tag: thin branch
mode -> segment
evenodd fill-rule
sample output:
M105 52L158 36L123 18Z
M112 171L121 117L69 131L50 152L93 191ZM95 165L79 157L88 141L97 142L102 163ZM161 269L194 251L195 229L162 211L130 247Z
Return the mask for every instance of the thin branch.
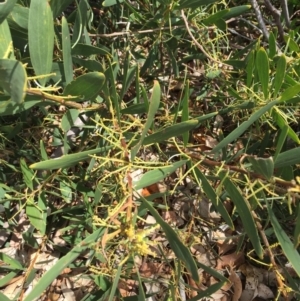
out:
M268 42L269 37L269 33L264 22L260 9L256 0L250 0L250 2L253 8L258 22L263 33L263 35Z
M287 2L287 0L280 0L282 10L284 19L285 19L286 26L289 28L291 27L290 19L289 14Z
M284 41L284 31L281 22L280 17L281 13L273 6L269 0L264 0L265 4L267 8L271 13L275 21L276 25L277 26L279 35L281 40Z
M186 29L189 35L192 39L196 45L201 51L204 55L212 61L216 63L225 65L227 65L215 59L209 54L206 51L198 41L196 40L191 31L190 28L188 21L185 15L183 10L181 10L181 15L183 20L185 24Z

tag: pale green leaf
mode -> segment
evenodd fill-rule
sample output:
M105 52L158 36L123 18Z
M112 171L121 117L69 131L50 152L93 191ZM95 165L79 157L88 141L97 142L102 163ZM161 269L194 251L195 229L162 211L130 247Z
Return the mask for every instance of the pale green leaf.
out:
M103 152L104 152L112 148L113 147L109 146L107 147L99 148L91 150L81 152L73 154L65 155L56 159L52 159L32 164L29 166L31 169L42 170L50 170L62 168L67 168L72 166L78 163L79 162L84 161L90 159L90 156Z
M1 1L0 6L0 24L2 23L13 9L17 1L18 0L6 0L5 2Z
M66 84L68 84L72 81L73 77L73 69L71 51L71 43L69 30L67 21L65 17L63 15L62 20L62 42L63 56L63 60L64 72Z
M17 105L22 103L26 95L27 83L27 76L26 71L24 67L21 62L15 60L7 59L0 59L0 86L11 96L11 100L12 104L17 104ZM3 103L0 104L3 105Z
M300 278L300 256L298 250L294 248L294 246L287 234L285 232L280 225L272 209L268 203L267 204L268 214L274 230L274 232L279 242L284 254L291 265L295 271L298 275Z
M198 270L195 262L189 250L182 242L179 238L175 231L173 230L171 226L164 221L152 205L144 198L142 198L144 204L152 215L153 215L157 222L162 228L169 242L170 246L174 252L177 258L181 260L185 263L186 267L191 274L192 277L194 281L198 282L199 280Z
M54 28L52 12L48 0L31 0L29 12L28 36L29 42L30 58L35 72L37 76L49 74L52 68L53 53L54 45ZM44 86L46 82L46 78L40 78L39 81Z
M169 175L175 171L188 161L186 160L182 160L165 167L162 167L146 172L142 177L137 183L134 183L134 188L137 190L141 188L143 188L158 182L162 180Z

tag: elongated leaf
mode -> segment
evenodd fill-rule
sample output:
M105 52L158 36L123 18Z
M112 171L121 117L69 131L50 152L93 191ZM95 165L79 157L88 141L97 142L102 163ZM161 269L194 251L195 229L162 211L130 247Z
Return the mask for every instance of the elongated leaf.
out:
M102 4L104 7L107 7L115 5L118 3L121 3L125 0L104 0Z
M12 39L9 27L6 19L0 25L0 35L1 39L0 46L0 59L13 59L15 58L13 48Z
M188 301L195 301L208 299L208 297L210 297L215 293L222 288L222 286L228 281L221 281L217 283L215 283L211 285L204 291L202 291L194 297L193 298L189 298ZM199 291L201 290L194 289L194 290Z
M268 54L270 59L273 59L276 54L276 39L273 33L274 32L270 32L269 37L269 52Z
M215 23L217 21L218 21L229 12L229 9L225 9L225 10L218 11L217 13L211 15L207 18L203 20L202 19L203 25L204 23L207 27L208 26Z
M280 102L288 101L289 100L295 96L300 92L300 84L295 84L297 85L294 85L288 88L282 93L280 98L279 99Z
M26 187L31 188L29 189L33 190L33 175L34 175L33 171L29 169L24 159L22 158L21 157L20 163L21 169L23 176L24 181L26 185Z
M113 284L111 288L109 297L107 301L111 301L115 300L115 296L116 290L118 286L120 277L121 275L122 267L120 264L115 275L114 276Z
M82 99L85 100L89 100L91 101L95 99L98 95L101 90L103 85L105 81L105 77L103 73L97 72L92 72L85 74L78 77L69 84L66 87L63 94L66 96L70 95L73 96L78 96Z
M261 47L257 52L256 57L256 67L258 74L259 79L261 84L265 100L266 99L268 99L269 91L269 86L268 88L269 80L269 63L268 56L264 48Z
M137 103L139 104L135 104L121 110L121 113L124 114L143 114L147 112L147 109L144 103Z
M62 20L62 38L63 58L63 62L65 78L66 84L68 84L72 81L73 77L73 68L72 64L71 47L71 43L69 30L67 21L65 17L63 15Z
M186 160L182 160L177 162L176 162L171 165L146 172L138 182L133 185L136 190L149 186L162 180L180 167L188 161Z
M229 10L223 17L224 20L239 16L245 13L251 9L251 5L242 5L240 6L235 6L229 9Z
M21 63L18 61L7 59L0 59L0 86L11 96L11 100L12 104L21 104L25 98L27 86L27 76L26 71ZM3 103L0 104L3 105Z
M142 144L142 145L146 145L154 143L158 143L163 141L167 141L169 138L173 137L177 137L195 128L199 123L197 120L191 120L184 122L173 125L146 137L145 138Z
M16 4L17 0L8 0L1 3L0 4L0 24L2 23L13 9L15 4Z
M4 287L6 285L14 278L18 275L19 271L12 271L10 272L0 279L0 287ZM2 299L2 293L0 293L0 300L1 300L5 301L6 299ZM7 300L11 301L12 300L8 299Z
M290 240L290 239L285 232L281 227L272 209L268 203L269 202L266 202L269 216L271 222L274 230L274 232L279 242L284 254L285 255L299 277L300 277L300 256L297 250L298 249L295 249L293 244Z
M142 145L146 135L152 124L155 117L155 115L159 107L161 95L161 90L160 85L158 81L154 81L153 91L151 96L147 120L142 132L141 137L137 145L134 146L131 150L131 160L133 161L141 145Z
M40 105L45 106L53 103L49 102L45 102L41 99L42 100L30 100L26 101L19 105L12 102L11 100L2 102L0 104L0 116L8 116L20 113L25 111L36 105Z
M42 170L50 170L62 168L67 168L79 162L89 159L91 155L94 155L98 153L104 152L112 148L111 146L106 146L108 147L99 148L82 152L63 156L57 159L52 159L35 163L29 166L31 169Z
M74 247L71 251L57 261L55 265L43 275L27 296L25 297L24 301L31 301L36 299L40 297L45 289L51 284L53 280L57 278L58 275L71 263L84 251L90 246L88 245L95 242L98 240L103 229L98 229L86 238L79 244Z
M296 222L297 220L296 225L294 231L294 248L297 249L300 243L300 223L298 222L300 219L300 205L298 202L297 209L297 215Z
M220 175L226 190L227 191L236 207L242 222L244 226L245 231L249 237L250 240L259 258L263 258L263 250L261 245L259 236L257 230L257 228L252 215L250 211L250 208L248 203L243 197L237 188L227 176L225 172L221 172Z
M277 142L275 150L274 159L275 163L279 154L280 154L286 140L288 133L289 126L285 125L281 128L280 133Z
M170 225L165 222L158 213L153 207L146 199L142 198L143 202L143 203L154 217L159 225L161 226L169 242L170 246L174 252L177 258L183 261L185 264L195 282L198 282L199 280L198 270L194 260L188 248L184 245Z
M87 57L91 55L102 55L111 57L111 56L108 49L106 47L102 46L102 48L97 47L90 45L82 44L78 43L73 49L72 47L72 55L86 56Z
M292 149L279 154L275 162L274 168L280 168L288 166L291 166L295 164L299 164L300 162L300 147L299 147Z
M27 32L28 28L29 9L30 8L22 6L18 4L16 4L13 9L7 20L11 27L17 27L14 25L16 25L21 28L26 30Z
M189 80L187 80L184 91L184 93L182 101L182 121L185 122L189 120L189 101L190 89ZM183 141L184 147L186 147L189 141L190 134L187 130L182 136L183 137Z
M201 6L208 5L216 2L219 0L184 0L180 1L178 9L190 8L193 9L199 8Z
M214 206L218 212L219 212L226 223L231 229L235 229L231 218L223 203L218 197L215 191L209 183L207 179L203 173L201 172L199 168L195 168L194 171L195 171L195 175L200 179L203 190ZM189 164L189 167L191 167L191 164Z
M300 140L298 134L291 128L286 120L275 110L273 110L272 115L277 124L280 128L281 129L285 127L286 125L288 128L288 136L294 141L298 144L300 144ZM277 152L277 149L276 150Z
M276 97L282 85L285 76L287 61L286 63L286 59L284 55L281 55L279 59L278 60L277 64L275 77L273 83L274 92L274 96Z
M218 152L220 150L224 147L225 147L234 140L240 137L250 126L266 112L271 109L274 105L278 104L277 100L271 102L253 114L252 114L248 120L244 122L237 128L233 131L218 144L212 151L214 153Z
M22 270L24 269L20 262L17 260L2 252L0 252L0 260L11 268L13 269Z
M69 109L64 115L61 121L61 128L62 128L64 132L68 132L71 128L72 127L74 126L77 119L79 115L79 110L75 109Z
M290 50L290 51L299 52L299 47L297 42L292 38L292 34L288 34L290 35L286 35L285 34L284 39L288 46Z
M200 123L213 118L214 117L220 113L218 112L214 112L212 113L208 113L210 114L203 115L199 117L193 118L197 120L198 120L199 124Z
M54 33L53 18L51 9L48 0L31 0L29 14L28 34L30 55L32 65L37 76L38 75L44 75L49 74L52 68L53 53L54 45ZM46 82L46 78L39 79L40 83L44 86Z

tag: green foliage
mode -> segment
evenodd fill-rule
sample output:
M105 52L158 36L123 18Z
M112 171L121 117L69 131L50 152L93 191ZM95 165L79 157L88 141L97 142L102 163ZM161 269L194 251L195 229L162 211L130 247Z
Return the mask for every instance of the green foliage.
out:
M19 213L24 211L30 226L22 235L25 245L41 253L47 246L60 252L60 259L40 277L33 263L23 263L1 252L5 275L0 280L0 287L4 287L22 272L26 271L20 299L27 301L38 299L65 268L80 268L94 283L95 289L86 293L82 300L113 300L116 296L122 298L119 283L128 279L137 279L140 292L134 298L143 300L148 296L142 285L147 280L137 269L135 259L140 256L147 262L157 261L171 271L160 296L163 300L178 299L179 289L193 294L192 301L212 295L226 283L226 277L198 260L192 250L199 241L214 255L214 242L204 238L202 226L210 233L225 226L230 228L241 244L235 247L247 255L255 253L255 261L264 263L270 258L275 258L271 269L282 274L280 265L289 262L299 277L299 261L299 183L300 145L299 132L300 77L298 35L296 28L289 30L281 42L275 31L270 33L267 43L263 43L255 30L256 24L249 5L232 6L216 0L144 1L32 0L0 2L0 203L3 207L0 223L10 233L16 232ZM218 221L205 220L191 206L182 227L170 225L162 213L173 212L178 195L185 194L180 187L189 181L201 192L187 196L199 205L202 199L207 199L218 216ZM198 267L220 281L201 291L189 283L183 283L187 277L197 283L201 280ZM168 189L148 195L140 191L162 182L169 184ZM154 231L169 242L158 246L149 237ZM285 285L300 294L289 273ZM56 243L53 235L59 230L65 246ZM147 216L155 217L156 225L145 225ZM271 244L280 245L280 259ZM22 294L33 282L33 287L27 295ZM278 295L288 293L280 285ZM0 293L0 300L10 300ZM233 205L231 212L227 206L228 201ZM206 137L196 141L197 134ZM292 231L286 224L296 225ZM237 31L243 27L247 33Z

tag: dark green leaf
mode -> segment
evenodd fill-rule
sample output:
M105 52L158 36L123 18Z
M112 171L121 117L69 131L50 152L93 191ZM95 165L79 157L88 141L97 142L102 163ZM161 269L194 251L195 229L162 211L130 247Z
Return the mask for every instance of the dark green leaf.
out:
M200 170L197 166L194 170L196 178L197 176L201 182L201 186L203 190L214 206L216 208L217 212L219 212L226 223L231 229L235 229L231 218L223 203L219 198L216 193L216 192L212 187L205 176ZM191 164L188 165L191 167Z
M7 59L0 59L0 85L11 97L11 104L21 104L25 98L27 86L27 76L26 71L21 63L21 62L13 60ZM1 103L1 107L5 104Z
M269 215L270 220L273 226L274 231L277 238L283 251L289 262L295 271L298 275L300 278L300 256L297 250L298 249L295 249L293 244L290 240L290 239L285 232L281 227L272 209L268 203L267 202L267 207Z
M184 262L192 277L195 282L198 282L199 280L198 270L194 260L188 248L184 245L170 225L165 222L158 213L153 207L146 199L142 198L144 204L148 209L152 215L153 215L157 222L162 228L168 240L170 245L176 256L176 257Z
M180 1L178 9L182 9L187 8L196 9L200 7L201 6L203 6L211 4L216 2L219 0L184 0Z
M292 149L279 154L275 162L275 168L279 168L288 166L298 164L300 163L300 147L299 147Z
M199 122L196 120L190 120L188 121L176 124L172 126L166 128L148 136L144 138L142 145L146 145L154 143L158 143L163 141L167 141L169 138L173 137L177 137L193 129L198 126Z
M285 75L286 71L286 66L287 64L286 59L284 55L281 55L277 62L276 71L275 77L273 83L274 92L274 96L276 97L281 87L284 80Z
M146 135L152 124L155 117L155 115L159 107L161 96L161 90L160 85L158 81L154 81L153 91L151 96L148 114L147 120L142 132L139 142L131 149L131 160L134 160L135 157L141 145L142 145Z
M232 182L225 172L221 172L220 175L224 186L231 198L236 207L242 222L244 226L245 231L249 237L250 241L251 241L255 251L259 258L263 258L263 251L255 222L250 210L250 207L247 200L241 194L238 189Z
M88 248L91 243L98 241L100 235L103 229L98 229L78 244L69 252L64 256L57 261L55 265L50 268L39 280L38 282L24 299L24 301L30 301L34 300L42 295L46 288L48 288L53 281L58 277L63 270L79 256L84 251Z
M269 95L269 63L268 56L264 48L261 47L257 52L256 57L256 67L258 74L259 79L261 84L265 100L266 99L268 99Z
M229 9L229 10L223 17L224 20L236 17L241 15L247 12L251 9L251 5L243 5L239 6L235 6Z

